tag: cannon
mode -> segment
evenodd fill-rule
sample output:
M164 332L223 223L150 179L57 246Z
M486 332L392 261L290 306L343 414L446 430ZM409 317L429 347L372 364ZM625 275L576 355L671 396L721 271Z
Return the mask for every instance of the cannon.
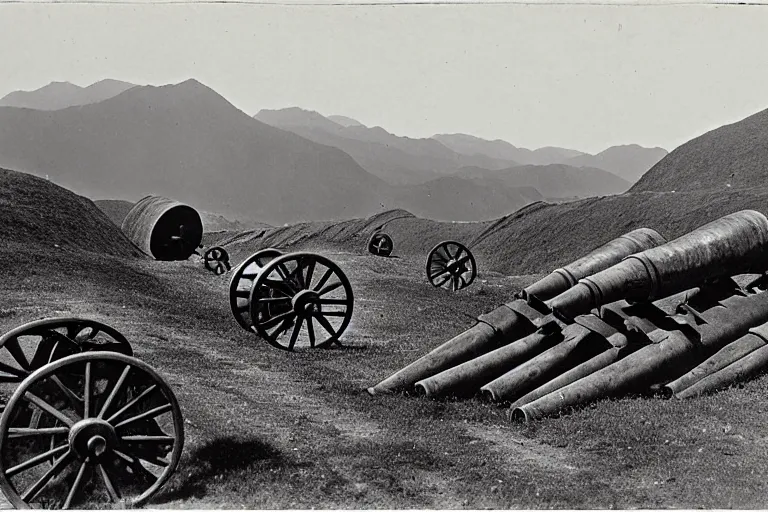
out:
M469 249L459 242L451 241L443 241L433 247L428 254L426 262L426 272L429 282L435 287L458 291L472 284L477 274L477 269L475 259Z
M178 466L184 443L183 419L175 395L159 374L148 365L135 358L130 344L119 331L98 321L80 318L48 318L20 326L0 337L0 380L6 400L0 420L0 488L11 504L18 508L81 508L85 506L139 506L149 501L167 481Z
M155 196L146 196L136 203L123 220L121 229L126 236L145 254L158 260L172 261L188 259L200 245L202 239L203 229L202 221L198 212L189 206L165 197Z
M663 237L651 229L641 228L610 241L570 264L558 269L519 292L517 298L479 317L474 326L439 346L427 354L368 390L369 394L386 393L401 391L412 392L416 383L532 334L537 330L551 312L543 301L553 297L572 286L582 277L606 268L630 255L666 242ZM428 384L419 387L421 391L429 395L433 387ZM528 340L527 346L535 346L535 340ZM468 368L464 367L457 370L461 372Z
M458 395L479 395L496 402L510 405L511 420L530 420L559 414L603 398L652 393L683 398L712 390L765 370L768 365L768 349L764 349L768 322L768 295L765 291L766 274L742 288L732 277L743 274L764 273L768 268L768 219L758 212L746 210L722 217L666 244L646 233L639 239L651 246L638 252L603 259L599 266L583 265L579 279L563 279L564 272L555 272L518 294L522 303L507 303L509 310L527 303L535 312L521 309L515 316L503 315L497 307L495 322L478 319L496 329L472 329L448 342L451 352L442 347L413 364L419 372L409 367L375 387L372 391L412 387L429 396ZM668 309L670 301L677 304L673 310ZM434 354L452 356L439 359Z
M392 238L385 233L379 231L376 232L369 238L367 246L368 252L377 256L388 257L390 256L393 250L394 246Z
M230 281L230 305L236 320L242 328L255 333L274 347L290 351L296 348L319 348L342 343L338 340L351 321L354 302L351 284L339 266L324 256L308 252L300 252L285 254L276 249L268 248L255 253L241 263L235 270Z

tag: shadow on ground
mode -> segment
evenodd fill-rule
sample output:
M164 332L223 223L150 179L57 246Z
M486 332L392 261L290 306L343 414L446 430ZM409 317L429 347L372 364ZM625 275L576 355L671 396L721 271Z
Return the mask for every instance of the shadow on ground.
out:
M217 479L225 479L229 474L257 466L261 466L265 470L282 467L286 464L278 450L258 439L245 439L233 437L226 437L212 440L195 449L190 455L181 461L180 466L181 470L176 472L171 479L168 492L164 492L153 501L157 503L194 498L201 498L206 495L208 483L212 483Z

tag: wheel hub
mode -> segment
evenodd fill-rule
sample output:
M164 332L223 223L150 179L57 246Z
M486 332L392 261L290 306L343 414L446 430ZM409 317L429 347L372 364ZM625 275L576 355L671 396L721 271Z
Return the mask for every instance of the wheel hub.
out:
M95 458L99 458L117 445L117 436L113 427L106 421L93 418L78 421L70 430L68 441L71 448L81 460L88 457Z
M448 261L447 266L448 272L453 275L458 275L462 274L467 271L467 269L464 263L460 263L458 260L452 259Z
M302 290L293 297L292 302L293 311L298 315L302 315L305 316L310 314L314 311L319 311L319 305L316 303L319 298L319 294L312 290Z

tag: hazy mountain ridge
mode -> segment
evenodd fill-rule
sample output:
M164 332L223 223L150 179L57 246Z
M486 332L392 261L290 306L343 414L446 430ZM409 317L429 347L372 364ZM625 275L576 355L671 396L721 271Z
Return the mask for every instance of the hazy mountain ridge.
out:
M528 187L535 188L545 198L580 198L624 193L631 186L630 182L603 169L583 167L579 168L562 164L518 166L506 169L495 171L479 168L464 168L454 175L458 177L486 180L496 180L508 187Z
M407 187L394 187L364 170L346 153L330 145L318 144L296 134L269 126L241 112L214 91L193 79L176 85L135 87L99 103L51 112L0 106L0 164L42 176L49 175L51 181L91 197L115 197L132 201L149 194L167 196L207 211L235 218L245 218L274 225L305 220L350 218L370 215L391 208L417 209L421 215L447 220L466 220L462 215L476 215L466 210L459 198L466 197L475 205L477 197L486 196L484 215L503 215L527 204L535 194L509 190L499 194L487 190L489 185L451 180L456 190L448 191L439 183L420 188L427 195L432 189L441 191L433 197L422 196ZM450 205L441 205L438 198L447 196Z
M293 107L279 110L262 110L254 116L258 120L284 130L290 131L315 142L339 148L349 154L366 170L392 184L408 184L421 183L444 176L465 166L477 166L495 169L507 167L516 163L483 155L470 156L455 152L435 139L418 139L397 136L380 127L368 127L361 124L343 126L316 112Z
M668 152L661 147L647 148L634 144L629 145L613 146L595 155L584 154L569 159L563 162L570 166L599 168L610 172L626 180L631 183L635 183L640 177L666 156Z
M744 119L712 130L681 145L654 166L629 191L684 191L710 189L764 189L768 183L768 110L763 110Z
M52 181L93 197L117 197L136 199L148 194L165 195L222 214L262 220L271 224L319 218L336 218L371 214L380 203L381 190L389 191L388 185L359 167L348 155L335 148L320 145L252 119L209 88L193 79L176 85L135 87L105 101L76 108L48 112L6 107L0 108L0 154L25 170L43 175L49 174Z
M456 134L439 134L432 137L453 150L462 154L469 155L483 154L495 158L513 161L520 165L545 165L564 162L568 159L585 154L581 151L554 147L545 147L534 150L519 148L506 141L500 139L488 140L465 134L458 133Z
M0 107L7 106L21 108L29 108L39 110L58 110L71 107L97 103L113 97L135 86L130 83L106 78L87 87L82 87L66 82L54 82L33 91L14 91L0 99Z

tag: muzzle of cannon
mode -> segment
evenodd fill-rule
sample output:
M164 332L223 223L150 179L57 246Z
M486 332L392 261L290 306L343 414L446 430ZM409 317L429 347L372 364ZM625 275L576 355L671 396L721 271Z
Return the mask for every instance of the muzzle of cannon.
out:
M229 254L223 247L215 246L206 250L203 257L204 266L208 270L212 272L216 275L221 275L232 269L229 260Z
M686 398L712 392L744 381L765 372L768 366L768 323L749 329L748 334L729 344L688 373L664 386L663 390L669 395L673 395L678 398Z
M633 302L644 302L656 300L690 288L692 284L745 273L760 273L768 267L768 219L761 213L751 210L744 210L720 218L666 244L637 253L606 269L584 278L569 289L548 301L549 306L558 318L568 321L603 305L623 299Z
M523 289L521 295L523 299L533 296L541 300L547 300L558 295L577 284L578 280L607 268L620 261L626 257L666 243L665 239L656 231L648 228L639 228L608 242L585 256L561 268L555 270L546 277Z
M541 279L523 290L518 298L478 318L478 323L368 390L370 394L411 391L418 382L418 391L433 396L457 391L464 386L466 394L466 384L471 380L474 384L491 375L499 376L516 364L549 347L556 340L550 336L533 335L544 324L556 323L549 310L542 301L550 299L591 272L595 272L607 268L633 253L657 246L665 241L657 232L644 228L632 231L607 243L583 257ZM474 377L478 364L484 367L482 377ZM522 343L516 347L502 348L521 338ZM487 359L477 363L471 361L487 353ZM460 366L468 362L468 366Z
M202 240L203 228L202 221L197 211L191 207L168 198L156 196L147 196L136 203L123 220L121 228L127 237L146 254L158 260L185 260L194 253Z
M582 406L602 398L615 397L627 394L648 392L651 388L674 380L695 367L730 343L747 334L752 327L768 321L768 294L761 292L756 293L735 288L730 296L701 302L707 308L696 310L686 303L680 305L678 313L667 318L669 325L646 333L647 341L643 346L615 362L601 368L591 360L584 363L590 369L598 368L592 373L588 373L587 369L576 366L575 370L581 377L557 389L550 386L546 394L537 393L530 402L518 401L512 412L512 419L529 420L558 414L575 407Z

